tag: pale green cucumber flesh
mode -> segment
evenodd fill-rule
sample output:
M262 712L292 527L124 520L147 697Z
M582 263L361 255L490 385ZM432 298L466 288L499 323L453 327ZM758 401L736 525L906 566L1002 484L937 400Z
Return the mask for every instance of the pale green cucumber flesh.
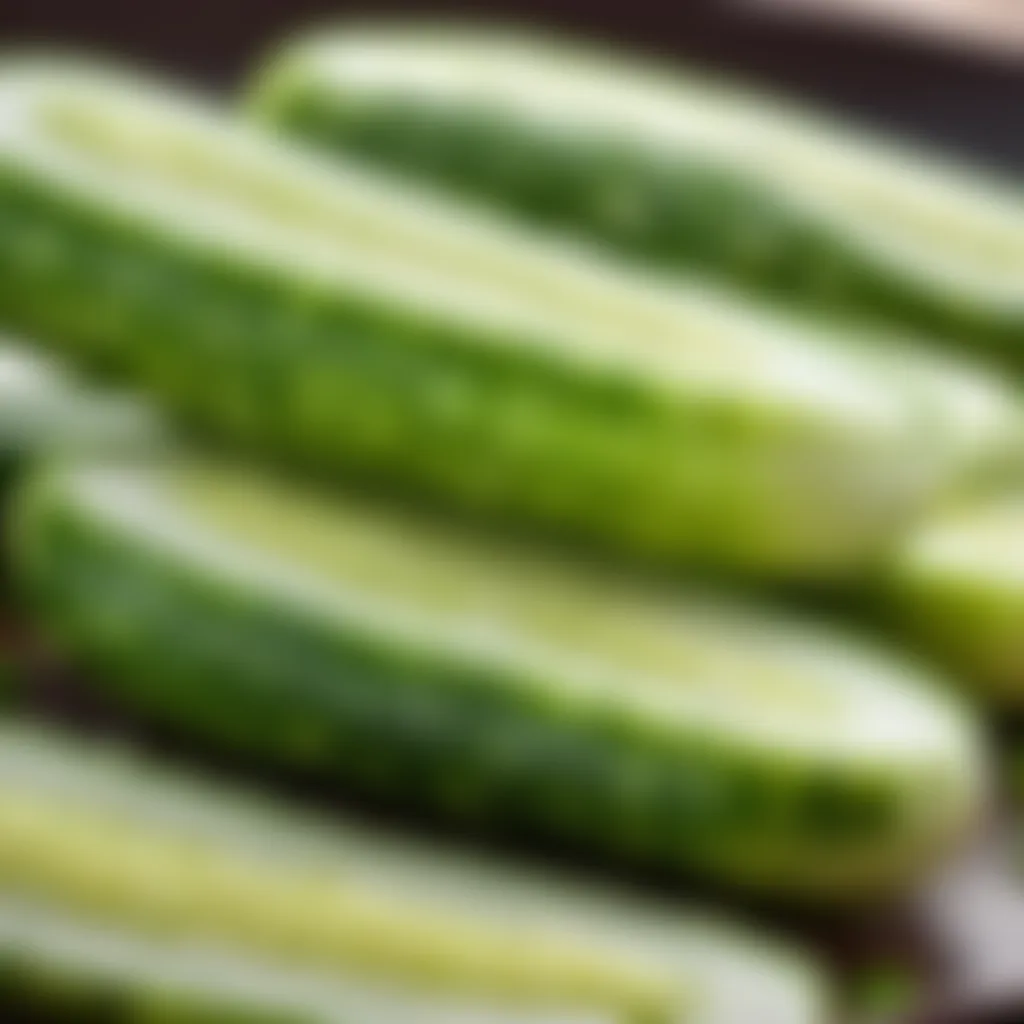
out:
M155 418L140 402L91 388L68 372L58 363L43 356L24 343L0 339L0 495L4 494L28 462L45 457L106 453L140 452L155 444L159 433Z
M887 577L889 602L912 637L962 679L969 688L1010 706L1024 703L1024 562L1021 557L1024 536L1024 500L1015 485L995 493L964 501L919 527L895 553Z
M1024 325L1024 195L1020 190L927 153L870 138L772 100L579 47L505 33L391 26L312 34L287 46L253 82L253 114L310 141L424 178L673 269L698 266L799 304L881 319L996 350L1020 366Z
M92 1020L142 1020L159 1010L167 1021L260 1020L317 1024L372 1020L376 1023L617 1024L640 1021L744 1024L753 1006L766 1024L822 1024L826 1014L821 979L811 965L784 945L692 912L486 861L456 850L342 821L325 822L80 741L11 721L0 729L0 856L4 867L0 898L0 983L17 998L105 1010ZM235 900L251 882L259 886L260 897Z
M858 571L960 471L964 454L949 396L916 357L888 359L826 327L811 327L700 288L661 285L590 257L354 170L344 175L142 82L101 73L40 67L10 71L0 90L11 128L0 141L0 311L151 388L187 416L243 443L334 473L354 474L633 554L791 578L830 578ZM968 417L971 457L1003 435L1010 403L997 385L966 373L978 417Z
M14 474L20 469L26 458L46 447L65 426L66 406L73 389L58 368L16 345L0 342L0 490L6 491Z
M304 495L222 468L180 468L164 474L81 468L50 474L26 495L19 518L20 572L42 618L72 654L98 668L97 679L125 701L204 738L397 800L413 798L438 814L572 842L593 852L701 872L782 893L829 898L886 887L929 864L974 815L984 774L969 718L921 672L843 635L709 600L649 590L595 571L586 575L358 502Z

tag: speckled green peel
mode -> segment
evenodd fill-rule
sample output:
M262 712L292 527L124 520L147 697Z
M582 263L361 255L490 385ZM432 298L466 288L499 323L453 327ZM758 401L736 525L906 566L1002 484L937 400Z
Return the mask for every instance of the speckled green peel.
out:
M971 722L928 676L851 638L758 611L654 591L599 573L559 565L354 500L326 500L222 467L143 472L80 468L48 474L27 494L19 512L20 577L41 621L122 700L201 738L481 826L553 837L599 854L703 873L771 892L825 900L877 892L927 868L975 816L985 773Z
M955 672L967 688L1005 706L1024 706L1024 502L1019 489L1011 487L997 494L962 503L920 527L896 553L886 577L890 604L910 635L921 643L922 647Z
M80 740L10 720L0 728L0 994L6 1007L47 1008L100 1022L161 1020L173 1024L256 1021L268 1024L393 1024L491 1021L506 1024L741 1024L754 1005L765 1024L825 1024L824 986L814 967L783 945L688 911L474 859L465 853L340 821L323 822Z
M391 24L312 33L286 46L254 79L249 106L255 117L324 147L396 169L672 270L699 268L798 305L895 323L997 354L1017 367L1024 365L1024 198L1020 190L928 153L877 140L769 98L546 37L492 30Z
M0 312L143 384L184 416L252 449L338 476L356 476L485 515L641 557L785 579L830 580L858 573L937 494L955 485L965 467L1001 445L1016 410L1000 384L966 370L940 367L897 344L893 355L831 327L801 324L698 285L671 287L443 201L354 168L341 171L140 79L94 70L37 64L9 69L0 81L5 130L0 140Z

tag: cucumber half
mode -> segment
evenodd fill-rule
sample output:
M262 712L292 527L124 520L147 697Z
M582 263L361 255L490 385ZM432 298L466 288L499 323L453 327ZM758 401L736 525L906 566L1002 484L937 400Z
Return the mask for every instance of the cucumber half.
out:
M888 577L890 600L901 621L924 648L984 696L1008 707L1024 707L1024 533L1024 496L1019 487L1010 486L1001 493L962 502L915 531L895 555Z
M776 99L540 35L454 26L405 26L394 24L313 32L286 46L255 78L249 104L255 116L309 141L429 180L670 269L698 267L791 303L894 323L997 353L1019 368L1024 363L1024 193L1017 187L929 152L878 139Z
M94 68L29 61L0 75L0 313L149 388L186 417L242 444L331 474L351 476L642 557L790 580L831 580L857 573L939 494L957 485L968 465L1002 445L1016 412L1013 396L985 375L927 358L912 346L847 336L838 328L797 322L699 285L671 287L577 251L354 168L340 171L139 77Z
M933 678L842 633L708 598L651 589L626 579L540 559L521 547L501 547L383 507L301 493L241 470L193 464L147 470L74 466L42 476L19 507L19 575L40 619L70 654L95 670L99 683L130 705L208 741L497 831L521 831L672 871L693 870L774 894L824 901L878 893L920 873L941 856L979 810L985 772L972 721Z
M765 1024L824 1024L825 987L817 967L783 943L688 910L486 860L469 853L350 822L315 819L244 792L188 776L113 748L9 720L0 729L0 991L7 1007L57 1008L65 1019L286 1024L614 1024L747 1024L752 1012Z
M159 432L155 417L140 401L91 388L71 375L65 368L21 342L0 338L0 497L4 497L26 464L43 457L140 452L156 444Z

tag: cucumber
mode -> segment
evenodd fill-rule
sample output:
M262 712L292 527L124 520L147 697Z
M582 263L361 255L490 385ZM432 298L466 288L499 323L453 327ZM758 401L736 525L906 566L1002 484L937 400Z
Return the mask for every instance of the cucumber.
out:
M556 841L606 859L642 864L672 875L696 873L771 896L821 902L882 893L927 869L976 817L987 774L971 718L930 676L847 635L703 594L685 595L587 567L561 564L377 504L303 491L231 466L189 462L146 469L74 465L41 475L19 503L16 578L52 642L125 706L207 743L433 813L453 823Z
M881 139L778 99L557 39L493 29L389 24L312 32L285 46L255 77L248 104L255 117L315 144L406 172L669 270L698 268L795 305L896 324L985 351L1019 368L1024 364L1024 196L1019 187L934 153Z
M8 624L6 620L9 611L4 605L0 604L0 702L6 702L10 696L20 685L20 674L15 653L12 649L12 642L8 634Z
M620 554L777 580L830 581L859 573L902 528L1006 436L1016 399L983 373L930 360L910 344L887 351L875 340L798 322L701 287L671 287L538 236L354 168L345 172L138 76L81 65L27 62L0 75L0 102L8 127L0 138L0 312L84 358L144 385L187 419L231 441L336 478L357 479Z
M74 378L65 368L16 341L0 338L0 499L4 498L26 465L45 456L140 452L156 442L159 432L155 416L138 400L93 389Z
M29 454L39 446L43 436L49 433L50 426L62 408L65 390L60 379L38 360L18 349L6 344L0 347L0 495L6 495L15 475Z
M502 863L465 851L349 820L326 820L222 783L199 779L130 751L13 719L0 726L0 990L5 1006L55 1009L62 1020L299 1024L460 1024L746 1024L753 1006L763 1024L825 1024L827 998L823 973L813 961L783 941L697 911Z
M1024 511L1024 496L1019 487L1007 487L1000 493L963 501L916 530L894 556L886 577L890 604L898 620L927 651L996 704L1024 707Z

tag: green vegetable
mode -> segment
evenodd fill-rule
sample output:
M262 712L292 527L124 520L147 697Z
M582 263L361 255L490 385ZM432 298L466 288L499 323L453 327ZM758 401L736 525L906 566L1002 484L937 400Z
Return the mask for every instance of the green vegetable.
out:
M1024 706L1024 494L1014 487L999 494L962 502L915 531L895 555L888 576L891 601L903 623L928 651L991 699L1011 705Z
M1019 188L925 151L872 137L776 99L541 36L481 29L390 25L316 32L289 44L255 79L251 104L254 116L312 142L424 178L671 270L695 267L801 306L890 322L996 353L1017 367L1024 366L1024 199Z
M497 1024L648 1023L746 1024L754 1007L762 1024L822 1024L825 1018L824 986L816 967L782 943L684 909L475 858L471 854L348 822L319 820L247 794L174 772L125 752L9 720L0 730L0 985L5 1007L58 1009L58 1020L220 1022L408 1024L493 1021Z
M25 464L45 455L142 450L144 444L155 442L157 425L142 406L125 398L91 390L73 378L61 367L18 343L0 339L0 495L6 494Z
M546 561L519 547L501 547L389 509L303 493L226 466L187 465L144 470L73 467L40 477L19 506L19 578L52 636L124 703L210 742L497 831L523 831L673 871L690 868L744 886L807 899L835 899L877 892L917 874L944 852L977 811L984 772L971 720L926 674L839 633L705 597L675 594L610 575Z
M832 579L862 570L905 524L1006 437L1013 403L998 383L911 351L800 323L698 286L667 288L596 259L354 169L342 172L136 77L66 65L31 63L9 68L0 81L0 99L8 125L0 139L0 313L149 388L189 419L251 448L338 476L352 476L630 554L786 579Z

